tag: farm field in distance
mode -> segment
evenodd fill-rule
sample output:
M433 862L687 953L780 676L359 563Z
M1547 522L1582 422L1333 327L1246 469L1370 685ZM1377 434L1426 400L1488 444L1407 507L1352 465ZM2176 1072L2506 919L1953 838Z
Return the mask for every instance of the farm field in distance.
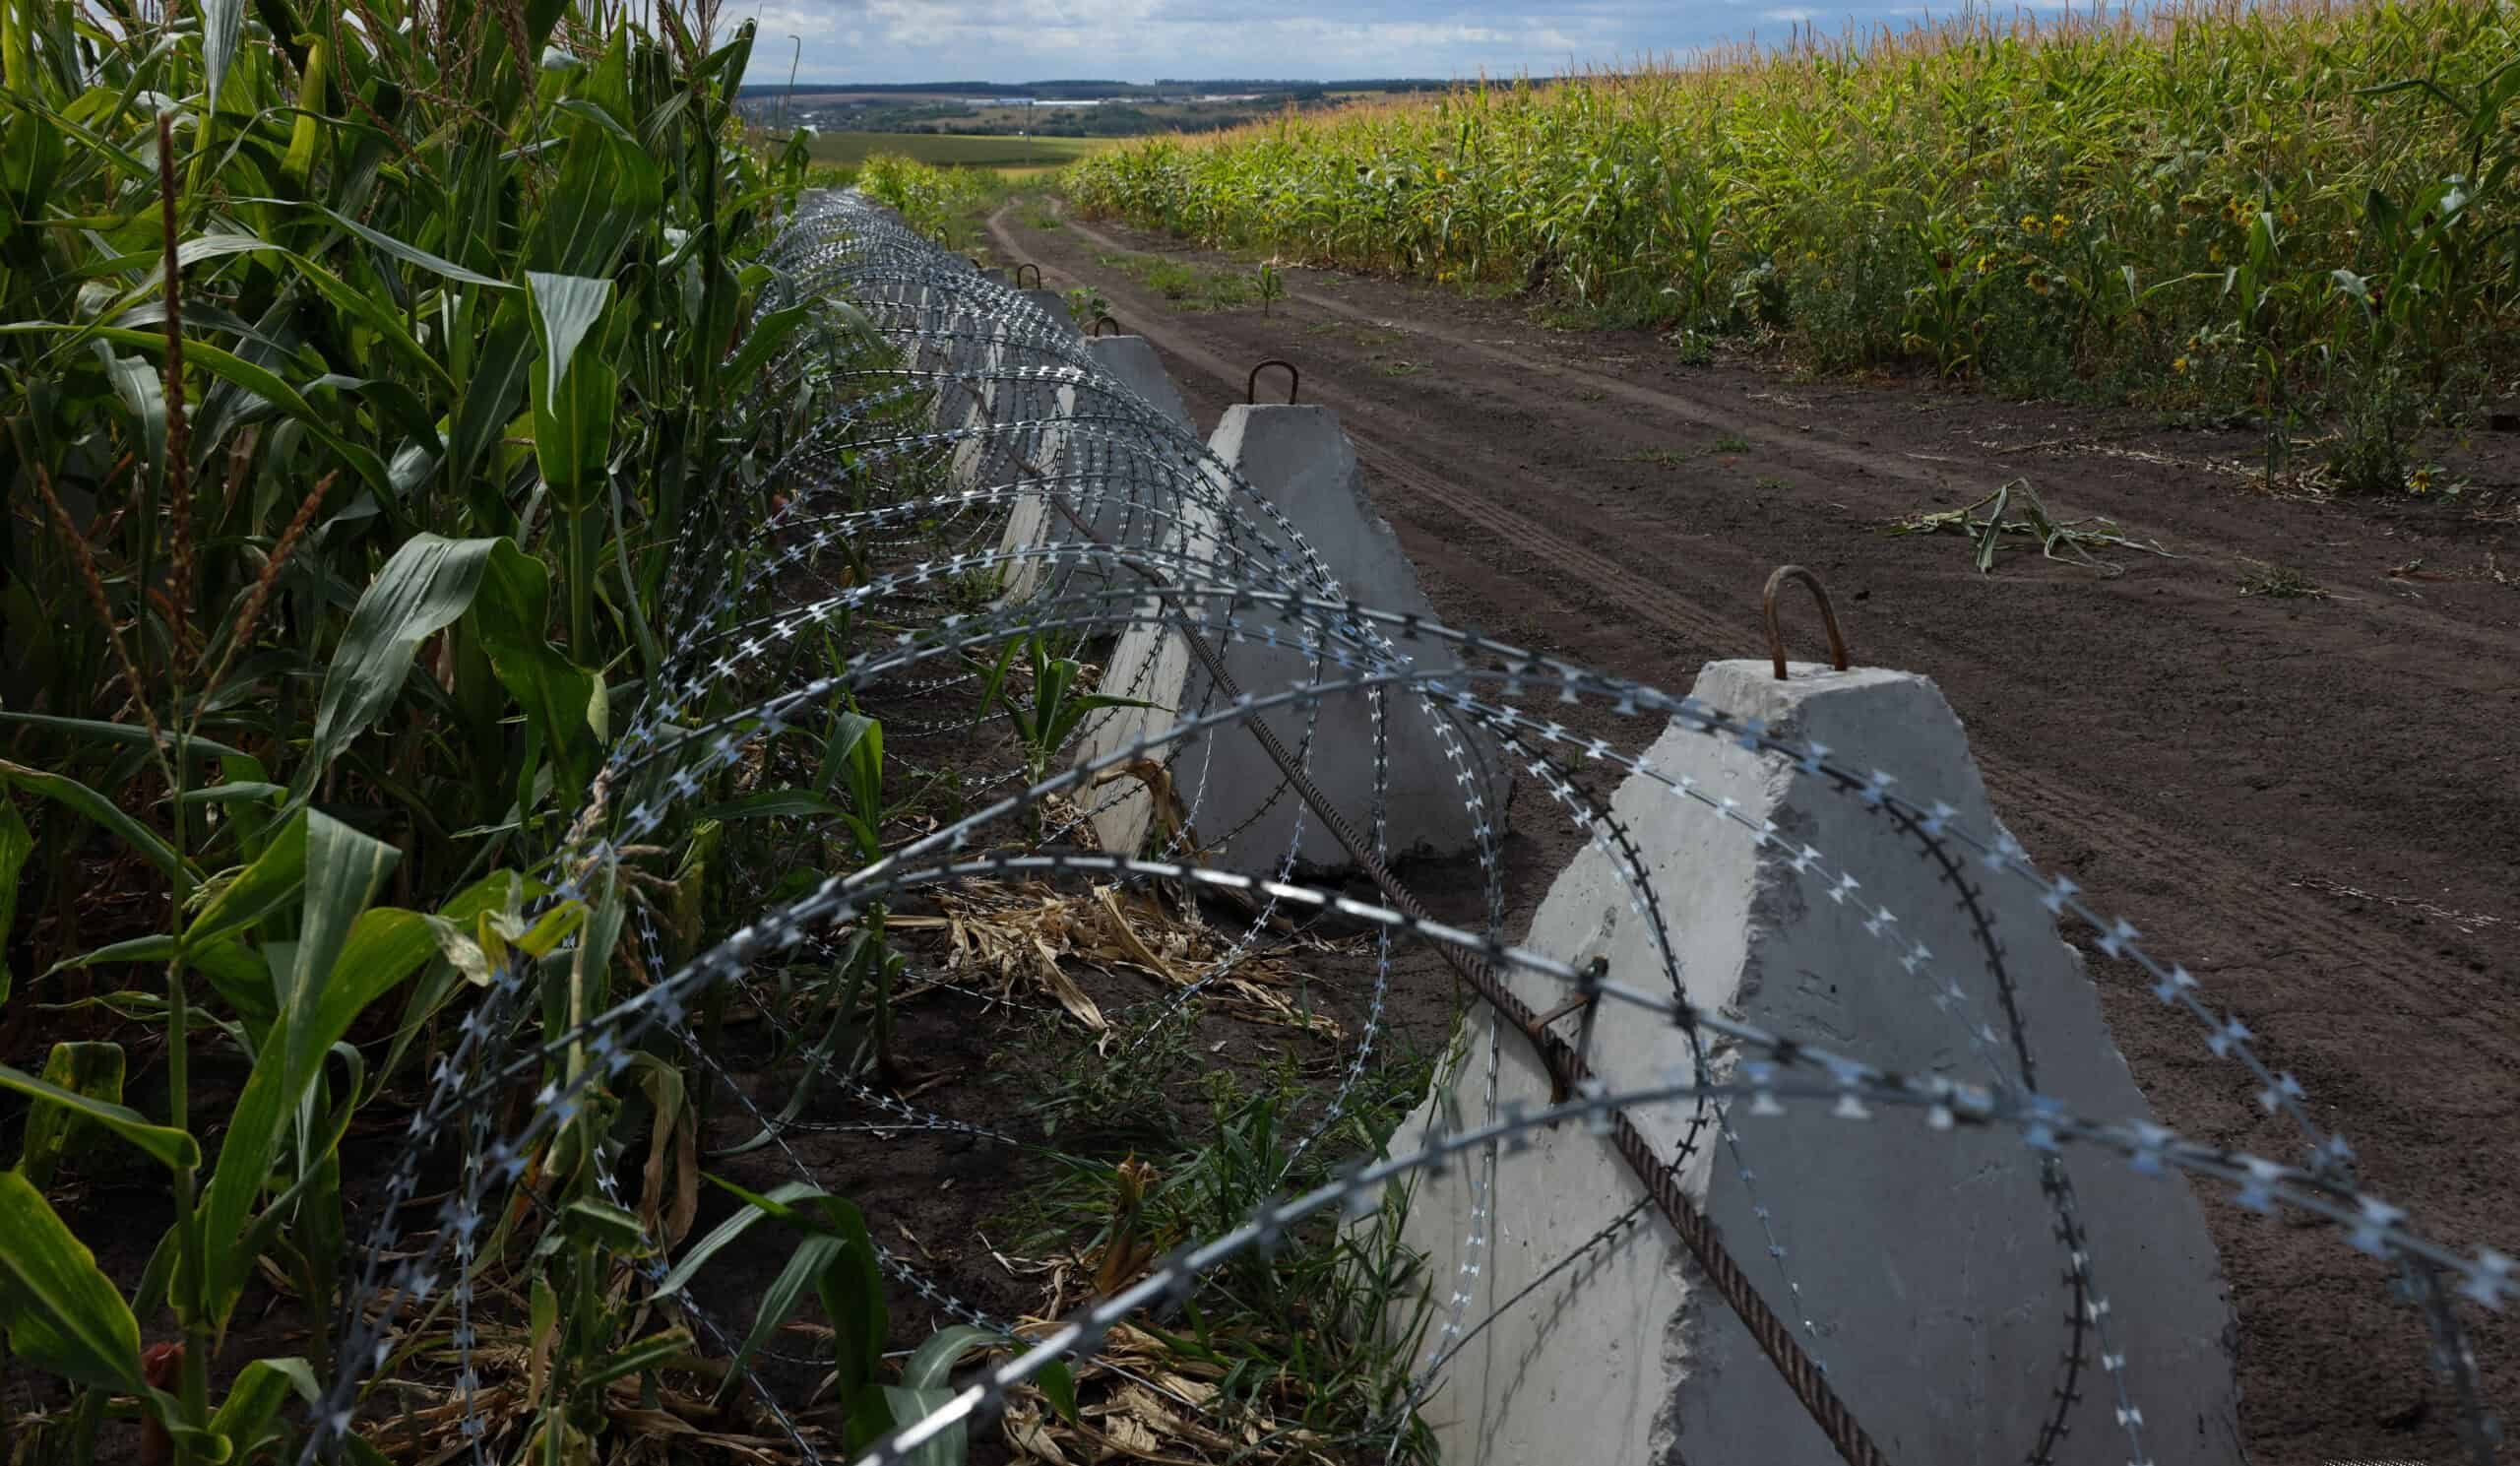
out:
M903 157L933 166L1024 171L1066 166L1107 146L1102 140L986 135L859 132L816 133L807 140L808 153L815 163L855 168L876 153Z

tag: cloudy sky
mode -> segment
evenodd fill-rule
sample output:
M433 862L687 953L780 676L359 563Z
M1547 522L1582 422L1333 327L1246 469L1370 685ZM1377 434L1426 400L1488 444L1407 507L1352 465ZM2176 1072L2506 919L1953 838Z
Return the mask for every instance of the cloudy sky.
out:
M1459 5L1429 0L726 0L721 24L757 15L761 32L748 82L780 83L801 37L800 80L886 82L1245 77L1339 79L1365 77L1545 74L1587 64L1616 63L1735 40L1782 41L1796 23L1815 23L1831 33L1845 24L1904 26L1925 15L1921 0L1480 0ZM1958 9L1954 0L1932 5L1937 16Z

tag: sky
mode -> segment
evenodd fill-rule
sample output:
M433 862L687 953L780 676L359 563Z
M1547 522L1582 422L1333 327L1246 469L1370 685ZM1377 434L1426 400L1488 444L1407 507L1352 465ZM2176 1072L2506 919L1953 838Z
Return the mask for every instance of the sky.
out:
M724 0L721 26L757 16L761 30L747 83L778 85L801 42L799 82L1028 81L1069 77L1133 81L1228 77L1335 80L1382 76L1545 75L1587 65L1618 64L1737 41L1782 42L1796 24L1813 24L1832 35L1844 25L1903 27L1926 15L1919 0ZM1937 16L1959 9L1947 0L1932 7Z

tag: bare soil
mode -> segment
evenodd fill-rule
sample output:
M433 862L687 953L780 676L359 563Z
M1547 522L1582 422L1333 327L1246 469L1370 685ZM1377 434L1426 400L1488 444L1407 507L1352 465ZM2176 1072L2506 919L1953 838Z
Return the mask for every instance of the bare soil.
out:
M1247 261L1079 219L1042 230L1009 208L989 222L997 250L1040 265L1049 286L1099 288L1119 326L1155 344L1203 430L1244 394L1251 365L1275 356L1301 368L1301 399L1336 408L1436 610L1451 622L1679 691L1708 660L1762 654L1758 589L1777 564L1811 566L1831 586L1857 661L1930 674L1966 719L1996 806L2044 868L2065 871L2195 973L2356 1147L2363 1182L2445 1239L2520 1251L2514 1178L2520 1176L2520 439L2498 434L2435 447L2459 495L2325 502L2264 492L2244 471L2262 444L2255 431L2171 431L2156 413L2016 404L1922 382L1808 382L1762 363L1686 367L1651 333L1548 330L1526 303L1295 268L1276 307L1183 312L1102 260L1129 253L1247 272ZM2243 1432L2253 1460L2463 1459L2416 1312L2389 1297L2387 1271L2328 1231L2259 1218L2200 1186L2237 1303ZM2244 1072L2210 1055L2193 1022L2157 1004L2133 968L2096 959L2093 969L2122 1051L2162 1120L2198 1140L2292 1157L2296 1136L2259 1110ZM1983 576L1960 539L1884 536L1886 522L1965 504L2019 477L2061 518L2105 514L2175 557L2113 551L2116 576L2019 553ZM2490 1402L2520 1400L2520 1326L2471 1309ZM1514 872L1518 926L1567 852L1527 818L1529 866ZM2296 570L2328 595L2286 599L2240 592L2269 565ZM1796 656L1819 655L1814 618L1798 605L1787 616Z

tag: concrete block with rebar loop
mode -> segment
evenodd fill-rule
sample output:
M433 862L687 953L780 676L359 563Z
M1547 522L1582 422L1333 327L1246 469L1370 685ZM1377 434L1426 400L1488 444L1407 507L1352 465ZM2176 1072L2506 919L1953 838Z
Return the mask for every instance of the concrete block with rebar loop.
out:
M1480 817L1462 783L1479 778L1480 738L1436 725L1444 715L1411 692L1358 692L1255 714L1298 758L1319 790L1345 811L1382 810L1384 843L1391 857L1464 854L1475 846ZM1412 564L1365 492L1354 449L1330 410L1313 406L1238 405L1227 409L1209 443L1218 471L1238 476L1313 546L1346 595L1363 606L1432 617ZM1170 781L1201 843L1230 868L1272 870L1291 856L1297 868L1340 868L1352 863L1337 838L1306 810L1267 752L1244 729L1196 736L1174 746ZM1158 709L1114 711L1086 736L1083 756L1094 757L1216 701L1217 688L1167 625L1142 622L1120 637L1109 658L1111 671L1144 669L1135 695L1160 703ZM1265 689L1339 674L1316 647L1237 641L1221 650L1236 682ZM1159 814L1143 791L1099 808L1094 823L1105 849L1136 850ZM1288 546L1264 542L1247 550L1285 573L1292 563ZM1228 598L1208 597L1208 612L1228 615Z
M1682 1102L1629 1112L1796 1345L1814 1361L1888 1461L2122 1463L2129 1448L2119 1410L2139 1410L2143 1438L2162 1463L2237 1461L2230 1306L2201 1209L2182 1181L2143 1182L2114 1158L2042 1150L2011 1128L1937 1130L1922 1114L1886 1108L1851 1124L1842 1106ZM2151 1117L2104 1020L2095 986L2039 897L1877 799L1680 719L1672 723L1612 799L1609 821L1558 877L1532 921L1526 945L1625 988L1648 989L1886 1070L2035 1090L2076 1112ZM1423 1351L1447 1358L1422 1408L1450 1466L1509 1466L1555 1459L1819 1466L1841 1458L1662 1216L1649 1206L1603 1237L1645 1193L1607 1138L1572 1121L1542 1130L1508 1159L1480 1153L1416 1189L1404 1235L1426 1253L1434 1321ZM1907 672L1796 665L1781 682L1766 661L1708 665L1693 695L1780 738L1821 743L1839 768L1891 770L1901 790L1932 791L1964 828L2000 831L1959 722L1931 680ZM1528 972L1508 980L1613 1090L1695 1077L1756 1079L1735 1049L1599 997L1601 1012L1564 1011L1567 988ZM1390 1141L1396 1151L1552 1096L1529 1042L1482 1003L1464 1021L1459 1061Z

